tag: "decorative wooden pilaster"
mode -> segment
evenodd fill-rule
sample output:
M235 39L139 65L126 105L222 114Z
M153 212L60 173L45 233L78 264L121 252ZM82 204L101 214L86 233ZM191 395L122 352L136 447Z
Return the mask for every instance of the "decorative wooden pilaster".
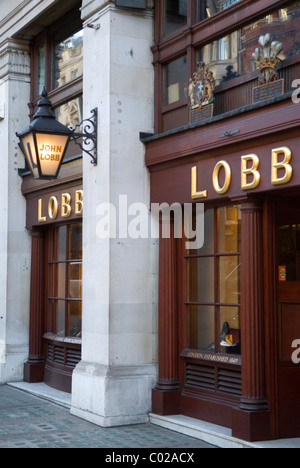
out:
M35 229L32 233L31 271L30 307L30 320L29 343L29 356L28 360L24 365L24 381L32 383L43 381L44 373L44 355L43 342L44 320L44 256L44 232Z
M242 359L242 396L239 409L233 411L232 435L250 441L269 440L270 436L270 413L266 396L265 368L264 337L263 267L262 207L260 200L247 200L242 202L241 253L241 337Z
M171 229L170 238L162 238L162 223L160 223L159 271L159 352L158 375L158 381L156 387L152 393L152 411L158 414L165 415L178 413L180 409L180 388L178 378L178 368L177 329L176 285L176 243L174 237L174 227L171 222Z
M266 398L264 361L264 320L263 316L264 312L263 297L263 248L262 225L262 209L260 201L250 201L243 204L241 209L242 213L242 235L241 246L242 254L241 277L241 316L242 344L243 379L242 390L242 396L240 408L249 411L263 411L268 409L268 404Z

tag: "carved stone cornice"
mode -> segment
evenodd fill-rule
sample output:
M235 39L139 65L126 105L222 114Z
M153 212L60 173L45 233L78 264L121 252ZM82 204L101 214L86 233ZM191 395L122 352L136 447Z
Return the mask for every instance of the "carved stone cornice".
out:
M31 68L30 59L30 49L28 41L9 39L4 43L3 43L0 49L0 79L8 78L21 80L25 80L30 79Z

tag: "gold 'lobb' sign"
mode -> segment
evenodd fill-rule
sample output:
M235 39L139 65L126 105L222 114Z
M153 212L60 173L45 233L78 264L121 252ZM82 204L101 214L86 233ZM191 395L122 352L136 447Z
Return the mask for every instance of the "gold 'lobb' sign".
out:
M271 182L272 186L276 186L288 184L292 180L293 170L291 163L292 155L291 149L285 146L271 150ZM241 155L241 190L248 191L257 189L261 183L260 160L259 156L255 154ZM212 175L212 183L214 191L220 195L226 194L230 188L232 180L232 172L230 164L226 161L222 160L215 165ZM202 199L208 197L208 190L198 191L199 184L197 166L193 166L191 176L191 195L192 199ZM220 171L222 170L224 174L222 182L220 184Z
M76 190L74 196L67 192L63 193L59 196L60 195L53 195L49 197L48 202L43 198L38 198L38 223L45 223L57 220L58 216L63 219L67 219L73 216L82 216L83 212L83 190Z

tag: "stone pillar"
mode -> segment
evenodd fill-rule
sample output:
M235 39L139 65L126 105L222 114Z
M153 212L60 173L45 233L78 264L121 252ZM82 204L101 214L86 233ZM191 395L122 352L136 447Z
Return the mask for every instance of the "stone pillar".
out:
M29 356L28 360L24 365L24 381L31 383L43 381L44 373L44 349L43 342L44 320L44 272L45 268L44 261L44 235L43 231L37 230L32 230L31 272L30 305L30 318L29 341Z
M84 115L89 115L91 109L98 107L99 113L98 138L98 166L92 166L88 157L83 156L83 181L85 200L83 219L83 268L82 359L73 372L71 413L103 426L109 426L147 421L151 410L151 392L156 382L157 366L156 299L155 295L156 267L154 257L158 245L145 236L135 238L130 233L129 224L134 218L135 210L142 209L146 222L149 217L150 193L149 175L144 163L145 149L139 138L140 132L153 132L153 69L151 51L153 24L153 11L118 8L111 2L101 0L83 1L82 16L84 23L84 70L83 75Z
M28 356L29 301L30 287L30 234L25 230L26 220L26 202L21 191L21 185L22 181L18 174L18 168L24 168L24 159L18 145L18 140L16 133L28 126L28 103L30 99L30 47L28 41L13 39L2 40L0 47L0 103L2 111L0 121L1 160L0 183L0 197L1 201L0 214L1 218L0 227L0 384L22 380L24 364Z
M158 374L158 381L156 387L152 393L152 412L163 415L176 414L179 412L180 404L180 388L178 378L178 362L177 337L176 278L176 243L174 237L174 226L171 224L171 233L170 238L163 238L161 234L162 230L162 225L160 231L159 264L159 351Z

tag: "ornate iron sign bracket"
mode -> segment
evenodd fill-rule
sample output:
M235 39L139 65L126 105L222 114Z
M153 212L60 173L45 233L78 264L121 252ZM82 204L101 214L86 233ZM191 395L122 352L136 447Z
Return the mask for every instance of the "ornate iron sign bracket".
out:
M71 129L72 130L71 139L75 141L79 146L81 150L89 155L91 159L91 164L96 166L98 161L97 142L98 115L98 108L96 108L91 111L92 116L88 119L84 119L80 124ZM83 128L83 132L76 132L76 128Z

